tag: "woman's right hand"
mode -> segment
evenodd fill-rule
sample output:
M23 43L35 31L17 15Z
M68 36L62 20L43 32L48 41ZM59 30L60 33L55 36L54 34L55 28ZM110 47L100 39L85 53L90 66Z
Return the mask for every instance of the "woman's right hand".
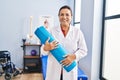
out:
M43 49L46 51L49 51L54 49L57 48L58 44L58 42L56 41L49 42L50 38L49 37L46 41Z

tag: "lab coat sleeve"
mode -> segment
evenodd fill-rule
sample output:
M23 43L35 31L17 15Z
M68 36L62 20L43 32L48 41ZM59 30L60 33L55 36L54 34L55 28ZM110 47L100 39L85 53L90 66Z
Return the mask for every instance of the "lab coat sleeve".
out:
M46 51L42 48L44 48L44 43L41 47L41 51L40 49L41 53L41 55L47 55L51 52L47 51Z
M79 60L87 55L87 50L88 52L87 47L84 37L84 36L82 32L79 32L81 33L77 36L79 36L78 43L78 47L75 53L76 57L76 60L79 61Z

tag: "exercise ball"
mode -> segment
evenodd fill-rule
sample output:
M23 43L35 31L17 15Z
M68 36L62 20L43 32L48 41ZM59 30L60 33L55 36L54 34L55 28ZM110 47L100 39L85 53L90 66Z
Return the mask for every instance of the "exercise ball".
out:
M36 50L31 50L31 54L32 56L36 56L37 52Z

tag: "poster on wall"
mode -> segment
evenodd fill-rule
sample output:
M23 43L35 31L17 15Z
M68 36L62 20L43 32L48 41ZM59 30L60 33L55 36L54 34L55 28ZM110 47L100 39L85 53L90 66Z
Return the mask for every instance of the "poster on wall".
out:
M39 18L39 26L43 26L48 30L54 26L54 20L53 16L45 15L41 16Z
M54 25L54 17L49 15L41 15L43 16L39 16L39 26L37 27L44 26L49 32L50 28L52 28ZM36 37L37 41L37 44L40 44L41 43L39 39L37 38Z

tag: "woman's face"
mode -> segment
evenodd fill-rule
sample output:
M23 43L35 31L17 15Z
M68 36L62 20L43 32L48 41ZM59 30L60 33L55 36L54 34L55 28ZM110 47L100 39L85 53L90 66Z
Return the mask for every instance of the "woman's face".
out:
M59 19L61 26L69 26L72 19L72 15L70 10L65 8L66 9L61 9L60 13L59 14Z

